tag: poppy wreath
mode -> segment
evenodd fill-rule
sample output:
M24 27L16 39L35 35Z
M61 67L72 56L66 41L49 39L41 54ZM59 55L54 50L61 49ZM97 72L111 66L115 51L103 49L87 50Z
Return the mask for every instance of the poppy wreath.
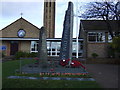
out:
M85 66L83 66L80 62L76 60L72 60L70 64L72 68L73 67L74 68L82 66L81 67L85 69L86 69ZM69 63L70 59L65 59L67 60L61 60L60 63L61 66L65 66Z
M69 63L70 59L65 59L67 60L61 60L60 63L61 66L65 66Z
M71 65L71 67L80 67L80 66L85 69L85 65L84 67L80 62L76 60L72 60Z

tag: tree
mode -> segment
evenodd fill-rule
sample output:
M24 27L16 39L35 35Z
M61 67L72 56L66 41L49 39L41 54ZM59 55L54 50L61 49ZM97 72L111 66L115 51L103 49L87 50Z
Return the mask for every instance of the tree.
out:
M119 28L120 22L119 24L120 16L120 2L115 3L113 2L91 2L87 4L87 8L85 12L79 16L82 18L89 19L95 19L93 18L100 19L101 19L105 21L107 25L109 32L112 38L114 37L111 26L109 20L116 20L116 24L117 24ZM119 29L117 29L116 32L115 36L116 34L116 36L119 35Z
M115 51L120 53L120 36L116 37L114 37L112 42L111 45L114 50L115 48Z
M114 37L112 42L110 44L111 49L113 50L112 53L114 53L115 57L118 58L120 57L120 36L115 36L117 37Z

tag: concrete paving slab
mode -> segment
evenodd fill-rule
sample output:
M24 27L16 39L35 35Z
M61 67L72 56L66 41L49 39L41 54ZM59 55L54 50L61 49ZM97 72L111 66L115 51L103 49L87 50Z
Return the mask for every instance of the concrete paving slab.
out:
M85 65L87 69L86 69L91 75L92 73L93 78L104 88L118 88L118 78L119 80L118 75L119 74L118 71L119 70L118 65L106 64L87 64Z

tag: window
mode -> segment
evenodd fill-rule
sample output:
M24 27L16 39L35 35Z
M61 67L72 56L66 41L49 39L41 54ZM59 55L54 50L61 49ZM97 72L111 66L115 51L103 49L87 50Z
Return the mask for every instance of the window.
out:
M77 46L76 47L76 42L73 42L72 51L72 52L76 52Z
M91 41L96 41L96 33L88 33L88 40Z
M50 52L52 56L59 56L60 52L60 48L61 42L52 42L51 40L51 48L50 46L51 50Z
M48 7L48 2L46 2L46 7Z
M50 51L50 43L51 42L47 41L47 50Z
M47 52L48 56L59 56L60 55L61 41L47 41ZM31 41L31 52L36 52L37 54L38 50L38 41ZM83 43L81 42L79 42L78 49L78 53L80 58L82 54L80 54L84 52L82 52L83 50ZM74 41L73 44L73 51L72 49L73 53L72 55L73 55L74 58L76 55L76 49L77 49L76 45L76 41Z
M76 55L76 53L72 53L72 56L75 57Z
M31 41L31 52L38 52L38 42L36 41Z
M112 42L112 38L109 32L108 34L108 42Z
M51 3L53 2L48 3L50 4L50 8L51 7Z
M105 33L103 32L88 32L88 41L91 42L105 42Z

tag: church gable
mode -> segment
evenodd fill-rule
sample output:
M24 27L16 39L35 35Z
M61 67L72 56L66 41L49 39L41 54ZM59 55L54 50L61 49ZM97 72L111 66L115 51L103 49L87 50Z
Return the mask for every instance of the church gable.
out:
M23 29L25 31L25 35L24 38L38 38L39 34L39 28L38 28L26 20L22 18L21 18L17 20L11 24L1 30L0 33L2 32L2 37L5 38L18 38L18 34L17 34L20 29Z

